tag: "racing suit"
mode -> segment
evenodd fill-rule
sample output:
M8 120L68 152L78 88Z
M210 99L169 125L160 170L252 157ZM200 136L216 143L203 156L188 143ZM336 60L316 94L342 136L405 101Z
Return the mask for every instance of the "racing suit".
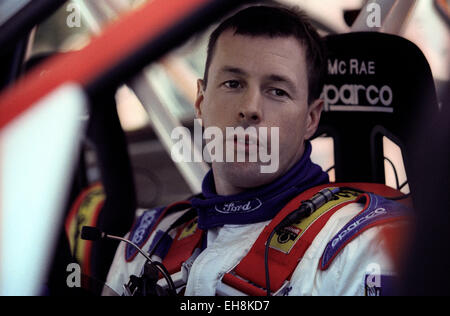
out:
M195 259L190 269L185 291L185 295L201 295L232 294L221 291L221 281L224 275L235 267L247 254L263 230L286 203L307 188L326 183L328 178L309 158L311 148L308 143L303 157L290 171L269 188L265 187L237 197L221 197L214 193L213 177L211 171L205 178L203 184L204 199L192 199L192 205L198 208L198 226L206 232L206 241L200 254ZM354 238L342 249L328 268L324 270L319 268L321 257L330 241L363 210L364 204L359 202L349 204L341 208L331 216L310 245L299 262L290 279L289 287L283 291L282 295L367 295L367 276L374 272L381 276L394 276L394 264L386 252L384 239L379 237L383 226L396 224L377 225L366 230ZM145 259L142 255L128 260L126 246L122 243L118 248L107 279L107 285L119 294L123 294L123 285L127 283L131 275L141 276ZM145 251L149 251L157 238L158 232L166 230L184 212L178 212L165 217L153 231L141 248ZM292 188L294 183L297 189L286 196L284 194ZM265 269L262 262L260 267L252 267L256 269ZM153 256L154 260L162 260L157 256ZM128 233L126 238L134 238ZM226 209L233 213L225 213ZM229 201L239 201L234 203Z

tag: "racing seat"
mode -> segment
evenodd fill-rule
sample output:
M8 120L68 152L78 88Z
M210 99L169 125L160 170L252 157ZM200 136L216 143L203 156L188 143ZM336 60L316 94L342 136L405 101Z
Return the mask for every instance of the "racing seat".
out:
M323 92L324 106L320 124L315 136L326 135L332 137L334 142L334 157L336 182L364 182L385 183L385 177L383 147L383 135L399 146L401 150L408 179L417 171L412 164L415 147L414 143L418 129L427 125L439 110L432 74L426 59L418 47L406 39L394 35L372 32L360 32L327 36L325 39L328 57L328 71ZM410 190L414 194L414 186Z
M316 137L324 134L333 138L336 182L358 182L385 183L383 140L384 135L400 147L402 155L413 204L418 223L424 223L410 232L386 231L385 237L391 248L391 254L402 272L402 278L398 293L417 295L449 293L444 280L450 280L450 274L434 269L442 263L448 261L448 240L449 210L448 197L449 183L448 160L448 127L449 108L445 105L439 106L431 70L425 57L417 46L404 38L387 34L371 32L363 32L327 36L328 71L323 92L324 108ZM403 244L394 244L398 237L403 238ZM438 245L439 251L429 245Z

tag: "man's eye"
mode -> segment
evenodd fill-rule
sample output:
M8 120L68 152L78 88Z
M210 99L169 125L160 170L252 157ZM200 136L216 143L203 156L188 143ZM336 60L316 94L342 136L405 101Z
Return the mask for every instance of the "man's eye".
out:
M231 89L236 89L240 87L240 82L236 80L229 80L224 83L224 86Z
M270 89L269 92L272 95L278 97L287 97L289 96L287 92L281 89L273 88L274 89Z

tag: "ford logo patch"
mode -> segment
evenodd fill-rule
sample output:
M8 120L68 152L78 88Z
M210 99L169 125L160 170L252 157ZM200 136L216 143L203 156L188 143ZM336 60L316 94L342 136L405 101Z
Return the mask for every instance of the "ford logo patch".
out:
M256 198L251 200L245 201L235 201L218 205L215 205L215 209L217 212L230 214L245 213L253 212L261 207L262 203L258 198Z

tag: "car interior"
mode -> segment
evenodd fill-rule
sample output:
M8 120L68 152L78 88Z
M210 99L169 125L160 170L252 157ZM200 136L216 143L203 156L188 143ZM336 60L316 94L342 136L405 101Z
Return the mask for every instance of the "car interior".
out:
M202 78L208 34L220 20L244 6L272 2L268 1L203 0L199 1L131 0L31 0L0 2L0 156L0 295L100 295L119 241L103 240L94 242L81 240L81 226L94 226L113 235L124 236L130 229L136 217L145 210L185 199L201 192L201 181L210 167L207 163L175 163L171 157L171 130L183 125L193 132L196 79ZM327 171L332 181L342 183L378 183L397 190L414 208L416 224L402 250L402 282L398 294L417 295L444 295L449 293L450 272L435 269L448 259L450 241L449 166L449 87L450 69L448 61L449 39L449 6L447 1L353 0L323 1L281 0L276 2L296 6L305 11L324 38L327 50L328 71L322 96L325 103L319 128L312 140L314 161ZM76 261L82 267L84 291L66 288L67 264ZM16 272L32 261L38 262L37 278L24 282L27 275ZM380 24L368 25L374 4L380 4ZM22 137L34 136L15 151L20 131ZM54 138L67 146L50 149L57 142L47 141L48 137ZM46 116L32 112L40 108L52 111ZM43 129L26 130L32 121ZM38 243L45 251L27 251ZM70 107L76 110L58 114L54 104L63 112ZM30 224L41 231L31 236ZM61 121L50 130L52 120ZM21 246L7 246L19 242Z

